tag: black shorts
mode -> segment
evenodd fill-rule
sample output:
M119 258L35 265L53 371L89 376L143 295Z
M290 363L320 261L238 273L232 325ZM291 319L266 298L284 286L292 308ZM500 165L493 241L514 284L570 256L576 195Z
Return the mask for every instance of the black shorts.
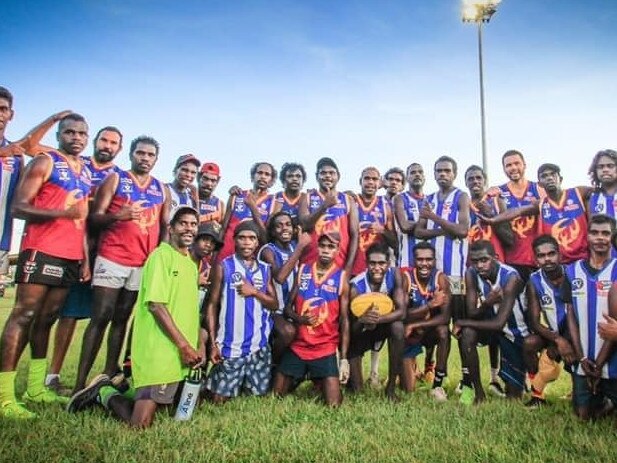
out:
M20 252L16 268L15 278L15 282L19 284L37 284L55 287L68 287L74 283L79 281L79 276L80 262L76 260L70 260L52 256L36 250L29 249Z
M316 379L339 376L336 354L331 355L313 360L304 360L297 356L291 349L287 349L281 360L278 368L278 372L284 375L297 379L301 379L308 375L309 378Z
M391 323L379 324L372 330L367 330L357 334L350 334L350 340L348 358L351 359L362 356L363 354L369 350L379 351L385 340L387 340L391 332Z

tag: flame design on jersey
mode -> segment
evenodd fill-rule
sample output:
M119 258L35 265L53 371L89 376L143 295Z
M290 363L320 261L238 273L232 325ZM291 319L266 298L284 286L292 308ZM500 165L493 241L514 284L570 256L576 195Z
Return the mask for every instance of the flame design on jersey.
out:
M511 224L513 231L517 234L518 238L523 239L527 237L526 233L529 231L534 229L535 221L535 216L521 216L514 219Z
M469 228L468 234L468 238L469 242L473 242L481 240L491 240L493 234L491 227L481 227L478 223Z
M73 220L76 228L80 230L84 228L85 221L88 213L87 208L86 198L83 196L83 192L79 189L74 189L67 194L64 206L64 209L67 210L77 204L78 205L81 213L81 217Z
M139 226L141 234L148 234L149 228L156 224L158 220L158 216L156 208L145 208L144 205L149 203L147 200L140 200L133 203L132 207L141 212L140 213L139 218L132 220Z
M578 240L581 231L580 226L578 221L565 218L557 221L551 228L551 234L558 242L562 248L569 251L573 250L572 244Z
M327 231L330 232L340 232L338 221L336 220L334 215L327 213L318 219L314 227L315 233L317 237L321 236L323 232Z
M313 297L304 301L302 305L300 315L302 316L310 314L315 315L317 319L314 325L307 326L307 331L311 334L315 334L315 329L323 323L327 318L329 314L328 304L323 298L319 297Z

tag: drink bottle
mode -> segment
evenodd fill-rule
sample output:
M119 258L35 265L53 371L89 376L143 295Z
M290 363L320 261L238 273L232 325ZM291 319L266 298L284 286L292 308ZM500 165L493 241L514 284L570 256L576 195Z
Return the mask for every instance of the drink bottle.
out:
M201 368L196 368L190 370L185 379L179 403L175 414L174 419L181 421L185 421L191 418L198 401L201 386L202 372Z

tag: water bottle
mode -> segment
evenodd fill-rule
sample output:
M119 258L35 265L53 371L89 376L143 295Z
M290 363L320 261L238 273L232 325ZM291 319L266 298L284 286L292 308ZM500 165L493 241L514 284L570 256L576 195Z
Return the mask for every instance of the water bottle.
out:
M179 403L174 418L175 420L184 421L188 420L191 418L198 401L201 386L202 372L200 367L195 369L191 369L185 379Z

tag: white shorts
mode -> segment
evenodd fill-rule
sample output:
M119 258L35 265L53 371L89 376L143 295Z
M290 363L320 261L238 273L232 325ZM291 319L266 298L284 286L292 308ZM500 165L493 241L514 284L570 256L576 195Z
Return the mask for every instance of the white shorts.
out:
M130 291L138 291L140 286L141 276L143 267L131 267L118 264L99 255L96 257L92 277L92 286L97 286L101 287L118 289L123 288Z
M451 295L465 295L466 291L465 290L465 282L464 277L460 276L447 276L450 286Z
M0 276L6 275L8 273L9 267L9 251L7 250L0 250Z

